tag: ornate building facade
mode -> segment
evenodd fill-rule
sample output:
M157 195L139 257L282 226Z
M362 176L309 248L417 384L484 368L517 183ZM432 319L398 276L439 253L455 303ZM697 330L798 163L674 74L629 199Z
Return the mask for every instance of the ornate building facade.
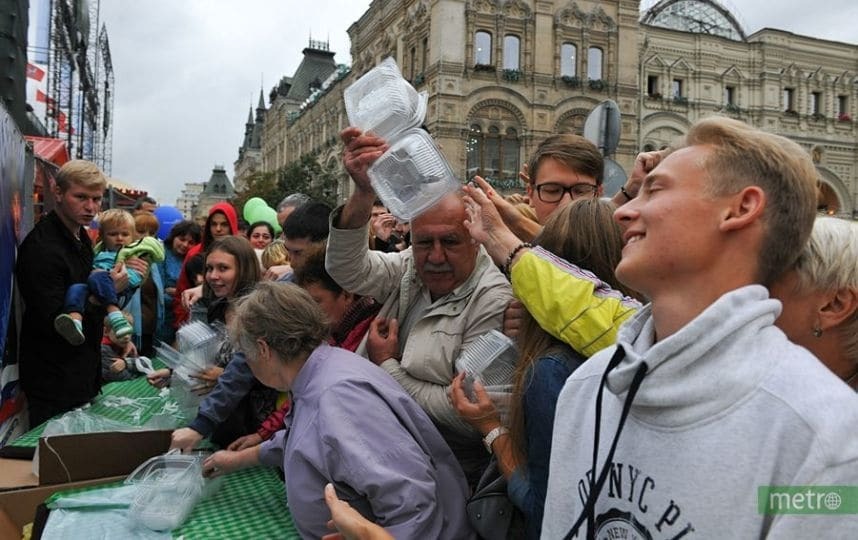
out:
M720 114L740 119L765 130L786 136L798 143L811 154L817 167L822 195L821 208L832 214L858 217L858 125L855 121L858 96L858 45L829 41L768 28L747 35L731 13L715 2L666 0L658 3L644 13L641 22L639 118L642 149L657 148L670 143L687 130L691 123L705 116Z
M341 93L348 85L388 55L396 59L405 78L430 95L425 123L461 179L480 173L501 189L516 189L518 170L538 144L549 134L566 131L581 133L586 115L601 101L612 98L620 108L622 132L615 159L628 169L638 151L670 144L698 118L722 113L794 139L812 153L817 164L826 208L831 212L852 215L858 207L858 133L855 122L858 93L858 45L833 42L765 28L748 37L730 12L712 0L662 0L641 14L639 1L539 0L374 0L363 16L350 27L352 68L338 67L300 102L285 103L280 86L272 90L272 104L265 114L262 147L262 170L273 170L310 152L328 166L340 166L341 147L336 134L348 124ZM343 172L338 195L346 198L350 185Z

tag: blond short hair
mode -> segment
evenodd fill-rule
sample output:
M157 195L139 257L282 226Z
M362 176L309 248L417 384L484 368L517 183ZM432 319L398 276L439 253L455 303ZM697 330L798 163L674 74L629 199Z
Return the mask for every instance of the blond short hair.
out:
M263 250L260 260L262 265L266 270L273 266L285 265L289 263L289 255L284 242L281 240L274 240Z
M72 184L76 184L85 188L100 188L103 190L107 188L107 178L98 167L92 162L80 159L68 161L59 170L55 180L56 185L61 192L65 192Z
M101 213L98 218L99 228L99 234L103 236L107 231L122 228L127 228L133 234L135 230L135 222L134 218L128 211L121 209L110 209Z
M809 155L797 144L784 137L765 132L740 121L718 116L696 121L679 146L709 145L712 149L703 166L708 176L708 193L715 196L737 193L746 187L753 185L760 187L766 195L766 205L763 216L764 234L759 254L757 278L762 285L769 285L794 264L810 235L816 211L816 191L817 173Z

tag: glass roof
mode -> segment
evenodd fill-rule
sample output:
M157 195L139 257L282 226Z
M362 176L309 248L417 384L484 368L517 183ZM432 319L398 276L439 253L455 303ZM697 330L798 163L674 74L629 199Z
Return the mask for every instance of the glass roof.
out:
M649 25L695 33L711 34L743 42L746 38L744 31L730 12L714 0L662 0L646 11L642 17L641 22Z

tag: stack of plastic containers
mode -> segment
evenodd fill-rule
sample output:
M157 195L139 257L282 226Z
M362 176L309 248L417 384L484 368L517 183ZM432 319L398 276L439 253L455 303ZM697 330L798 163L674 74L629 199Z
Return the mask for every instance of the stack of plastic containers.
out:
M194 377L199 373L215 365L218 351L223 342L223 334L216 329L202 322L192 322L182 326L177 332L177 342L179 351L164 343L155 346L159 358L169 367L173 370L170 392L182 408L192 408L198 406L200 400L192 390L200 385L200 380Z
M391 147L367 171L376 193L392 214L408 222L435 204L446 194L458 189L460 184L446 160L429 135L419 127L426 114L427 93L419 93L402 77L394 59L387 58L346 89L344 95L346 111L351 124L384 138Z
M129 509L131 519L150 529L157 531L167 531L180 527L201 498L216 489L215 485L209 486L210 481L202 477L202 462L205 456L170 453L154 457L141 464L123 483L137 487Z
M505 422L509 407L509 401L512 390L512 383L518 358L518 352L513 341L497 330L491 330L464 348L455 362L457 371L466 373L464 384L465 394L474 402L476 398L473 389L473 384L476 380L481 382L492 399L502 418Z

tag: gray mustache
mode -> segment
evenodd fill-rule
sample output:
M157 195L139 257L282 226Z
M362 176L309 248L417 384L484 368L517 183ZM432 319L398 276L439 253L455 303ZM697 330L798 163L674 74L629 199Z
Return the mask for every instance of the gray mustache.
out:
M441 264L437 264L426 262L424 265L424 271L429 272L435 272L439 273L444 272L452 272L453 270L452 266L448 263Z

